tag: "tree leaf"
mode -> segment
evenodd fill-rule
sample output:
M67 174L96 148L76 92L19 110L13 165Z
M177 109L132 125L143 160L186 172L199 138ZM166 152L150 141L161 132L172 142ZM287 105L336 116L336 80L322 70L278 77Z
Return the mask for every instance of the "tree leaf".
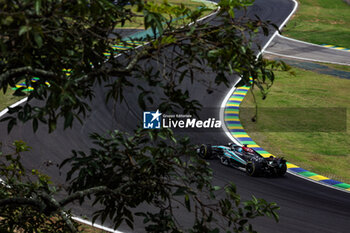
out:
M35 33L34 35L34 39L39 48L41 48L43 44L43 40L40 34L39 33Z
M40 14L41 4L41 0L35 0L35 11L38 16Z
M32 27L27 25L24 25L20 27L18 35L20 36L29 31L33 28Z

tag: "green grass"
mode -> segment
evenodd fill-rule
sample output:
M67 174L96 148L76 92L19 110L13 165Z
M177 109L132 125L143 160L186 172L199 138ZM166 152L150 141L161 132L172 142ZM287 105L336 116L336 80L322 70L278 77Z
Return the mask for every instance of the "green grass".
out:
M26 97L23 97L13 96L14 91L10 89L8 89L5 95L1 90L0 94L0 111L4 110L4 109L18 101Z
M296 68L293 68L296 73L296 77L283 72L276 72L276 80L266 100L262 100L259 91L255 89L254 92L257 98L258 108L258 121L255 123L250 120L253 116L252 111L245 110L246 107L255 107L251 91L247 96L242 103L241 108L240 118L245 129L255 142L274 155L286 157L288 161L297 165L303 168L328 177L350 183L350 130L343 124L330 124L334 121L339 122L343 119L346 125L350 125L350 97L349 92L350 80L337 78L332 76L324 75ZM334 107L347 108L344 115L324 111L333 106ZM325 127L332 127L343 126L335 132L319 132L316 127ZM265 108L284 108L283 112L274 111L274 113L266 114ZM323 111L315 111L313 114L308 112L312 108L319 108ZM306 132L295 132L301 124ZM305 108L299 111L295 114L295 108ZM344 117L339 119L339 115Z
M346 4L343 0L299 0L299 7L296 14L287 25L283 32L284 35L293 38L317 44L330 44L350 48L350 5Z

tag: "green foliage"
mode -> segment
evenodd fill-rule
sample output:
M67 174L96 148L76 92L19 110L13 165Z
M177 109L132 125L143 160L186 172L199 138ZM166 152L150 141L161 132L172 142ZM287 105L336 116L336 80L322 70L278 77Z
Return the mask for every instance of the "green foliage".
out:
M284 65L272 64L256 56L252 48L254 34L261 30L266 34L269 23L257 19L235 18L234 10L251 5L253 1L229 0L220 2L219 18L215 24L200 19L209 9L205 7L192 10L183 5L158 4L152 1L124 0L112 5L113 0L16 0L0 0L0 88L5 93L18 82L23 79L34 88L25 104L9 109L10 116L1 119L8 122L8 132L19 122L31 121L35 132L40 124L46 124L50 132L54 131L60 118L64 119L63 128L72 127L74 120L83 121L90 108L96 85L107 85L107 99L123 102L125 87L138 89L138 107L145 109L150 105L156 104L162 112L180 112L195 115L202 105L192 97L189 91L178 86L188 80L192 83L199 81L208 84L208 94L212 93L210 83L228 85L235 75L241 75L243 84L249 84L249 78L253 77L253 83L265 94L274 80L273 70L277 67L287 69ZM212 172L207 163L194 156L195 146L186 138L178 138L170 131L165 129L156 131L137 129L131 134L117 130L104 135L92 134L91 138L95 145L89 152L73 151L73 155L64 161L61 166L69 166L70 170L67 174L67 197L58 201L53 196L58 190L49 177L34 169L31 174L26 174L20 160L20 153L30 149L24 142L15 142L14 154L2 155L0 169L4 181L1 185L0 216L0 228L9 231L20 229L30 232L39 229L44 232L77 231L67 211L67 205L75 201L84 204L86 199L93 199L93 205L101 207L94 214L94 221L99 218L104 222L109 217L117 228L123 221L133 229L135 215L143 217L147 232L182 232L186 230L190 232L231 232L254 231L248 220L261 216L270 215L277 219L276 205L254 198L250 201L242 203L232 183L224 188L225 198L218 196L220 188L211 184ZM149 43L139 48L134 47L123 53L123 59L118 58L111 45L115 43L126 43L115 28L136 17L143 17L145 29L150 28L155 34L142 39ZM194 219L193 225L183 230L173 215L173 208L185 208ZM132 209L142 204L150 206L150 211L134 213ZM164 95L159 103L154 103L155 93L151 89L160 89ZM193 74L213 71L213 77L205 79ZM143 64L158 63L159 71ZM102 54L106 51L112 53L108 59ZM32 76L40 78L37 82L31 83ZM72 69L68 78L64 69ZM130 8L137 9L135 14Z
M9 154L0 153L0 232L67 232L76 231L77 224L70 221L71 215L69 211L64 212L55 206L52 197L48 196L56 192L56 188L51 185L50 178L46 175L41 173L37 170L33 169L29 175L21 163L21 153L31 149L22 141L15 141L13 145L14 152Z
M68 204L78 200L81 205L87 199L93 199L93 205L100 206L94 213L93 221L100 218L103 223L107 218L112 219L117 229L123 221L133 229L135 215L143 217L146 231L151 232L181 232L185 230L179 224L173 212L182 207L194 215L193 226L188 228L188 232L217 232L221 229L234 232L254 231L248 220L267 215L279 220L276 212L278 208L275 203L268 203L264 200L253 197L252 200L241 203L240 197L237 193L235 185L231 183L224 188L225 194L224 199L216 194L220 188L211 184L212 172L207 163L196 156L188 138L182 138L177 141L169 142L168 138L174 138L172 132L167 129L153 131L138 130L131 136L119 131L110 132L106 137L94 133L91 137L96 147L91 149L89 154L79 151L73 151L73 155L62 163L61 167L69 164L71 168L67 174L68 188L68 194L64 199L56 200L53 195L58 191L47 176L34 169L29 176L25 171L20 161L20 153L30 149L25 143L20 141L15 142L14 154L1 155L6 162L0 163L0 175L5 178L0 190L0 228L9 231L22 229L29 233L39 229L45 232L76 232L77 226L71 222L69 213L63 212ZM133 209L141 204L148 205L150 211L133 213Z

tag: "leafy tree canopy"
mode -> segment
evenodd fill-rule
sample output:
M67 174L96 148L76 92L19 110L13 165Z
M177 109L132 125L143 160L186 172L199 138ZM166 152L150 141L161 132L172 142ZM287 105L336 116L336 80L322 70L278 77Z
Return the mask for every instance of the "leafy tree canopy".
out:
M190 93L178 87L185 80L199 79L193 74L207 70L216 74L212 79L203 81L228 85L233 75L240 75L244 83L248 84L250 76L265 95L274 80L273 69L278 68L289 69L285 65L263 60L252 48L254 35L259 32L267 34L269 25L258 18L235 17L237 9L243 10L254 2L250 0L223 0L219 2L215 20L199 20L211 10L204 6L197 9L161 2L133 0L0 0L0 88L5 94L9 88L24 80L33 87L25 104L8 110L11 115L1 119L8 122L9 131L19 122L31 122L35 132L40 123L47 125L50 132L55 130L59 117L64 119L64 128L72 127L74 120L82 122L90 108L89 104L94 97L94 86L109 83L107 98L123 102L125 88L130 86L139 90L139 107L144 108L153 103L154 93L136 84L141 79L146 85L164 90L164 101L156 104L166 111L175 111L175 106L183 112L195 113L201 106L199 102L191 99ZM39 229L44 232L77 231L77 226L72 221L67 205L75 201L82 203L88 198L103 208L96 211L94 220L111 218L117 228L123 221L132 228L135 215L143 217L147 232L180 232L186 230L193 232L216 232L223 230L233 232L254 231L248 220L262 215L273 215L277 221L276 205L256 198L242 204L233 183L223 187L226 197L218 198L215 193L219 188L211 184L212 173L207 163L193 156L194 147L187 138L178 139L169 129L154 131L138 129L133 132L112 131L106 136L92 133L91 138L96 145L89 153L74 150L72 156L64 161L61 166L69 166L67 197L57 201L53 195L60 190L52 184L49 177L34 169L29 175L20 163L21 152L30 149L24 142L16 141L13 153L2 155L0 171L4 181L0 193L0 229L10 231L21 229L30 232ZM123 26L137 18L143 20L145 29L154 31L141 39L146 43L141 47L133 46L119 57L113 48L114 44L131 45L122 39ZM193 225L184 230L172 214L174 202L180 202L194 217ZM133 213L131 209L145 202L158 211ZM155 61L165 70L153 71L141 63ZM36 83L31 82L33 76L40 78ZM15 94L21 94L24 89L18 89ZM218 219L224 219L224 223L218 225ZM112 54L107 59L105 52ZM71 70L69 77L66 69Z

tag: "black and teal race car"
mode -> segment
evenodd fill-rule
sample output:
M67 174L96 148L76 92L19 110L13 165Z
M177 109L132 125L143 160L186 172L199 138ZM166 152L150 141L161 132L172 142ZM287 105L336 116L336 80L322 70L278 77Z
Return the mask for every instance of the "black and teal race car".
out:
M205 144L201 145L197 150L197 154L202 158L207 159L218 158L223 165L229 166L243 170L245 170L248 175L253 176L284 176L287 170L286 160L283 158L275 157L271 156L266 158L261 155L253 149L248 147L246 145L242 146L231 143L225 145L211 146L213 145Z

